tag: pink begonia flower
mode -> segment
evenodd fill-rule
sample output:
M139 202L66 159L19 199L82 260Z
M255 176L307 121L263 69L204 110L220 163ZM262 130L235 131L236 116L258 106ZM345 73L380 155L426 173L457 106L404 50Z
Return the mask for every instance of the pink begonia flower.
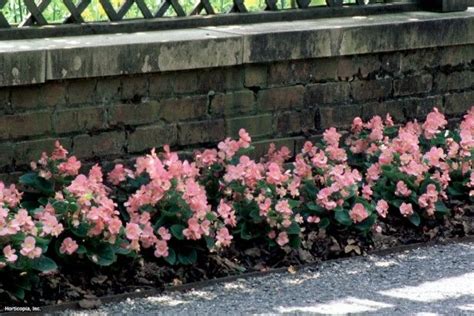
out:
M245 129L243 129L243 128L239 130L239 138L240 136L239 142L241 147L243 148L247 148L249 147L251 142L251 138L249 134L247 133Z
M339 141L341 137L341 136L334 127L332 127L330 128L325 130L325 131L323 134L323 138L326 143L330 146L338 147L339 145Z
M369 182L373 182L379 179L381 172L380 164L376 163L374 164L373 164L367 169L367 173L366 175L367 179Z
M362 130L364 125L362 119L359 117L355 117L352 123L351 131L354 133L360 133Z
M289 192L292 197L296 197L300 195L299 188L301 184L301 180L299 177L295 176L293 179L293 180L288 187Z
M56 216L51 214L47 212L46 212L41 216L41 220L43 224L42 230L44 234L50 235L53 236L58 237L64 229L63 224L59 223Z
M108 224L108 228L109 232L113 235L118 235L120 232L121 227L122 229L122 223L120 219L118 218L114 218L110 220Z
M28 211L24 209L20 209L16 215L15 216L12 222L20 227L22 227L27 230L31 229L35 226L33 221L31 217L28 215Z
M22 249L20 251L21 254L31 259L33 259L41 256L42 251L40 247L36 247L36 241L34 237L28 236L21 245Z
M207 149L202 152L203 153L198 153L196 156L196 160L200 162L205 166L209 166L218 161L218 154L216 150L214 149Z
M408 189L407 185L402 181L398 181L396 185L396 188L395 195L400 196L406 197L410 195L412 191Z
M23 193L20 193L16 188L14 184L10 185L9 187L5 187L5 184L2 182L0 182L0 205L5 204L13 208L17 206L20 202Z
M349 212L350 217L354 223L358 223L364 221L369 215L366 209L363 204L357 202Z
M270 209L272 204L272 202L270 198L266 198L263 202L259 203L260 215L261 216L266 216Z
M394 126L394 123L392 118L389 112L388 114L387 112L385 120L385 125L389 127Z
M288 244L289 240L288 235L286 232L280 232L278 235L277 240L278 241L276 241L279 246L283 246L287 244Z
M311 167L311 166L307 164L303 157L304 156L298 155L295 160L294 164L295 168L295 172L299 177L304 178L311 177L312 172Z
M9 245L3 249L3 253L5 257L7 262L14 263L18 258L19 257L15 254L16 252L16 250L14 249Z
M362 190L362 194L363 198L370 201L372 196L373 192L370 185L365 185L364 183Z
M224 202L224 200L221 200L217 209L218 214L219 214L224 221L226 225L234 226L236 225L236 221L235 212L232 208L232 206L228 203Z
M283 200L278 201L275 207L275 210L280 213L284 215L292 215L292 210L289 204L288 200L285 199Z
M108 176L108 180L114 185L117 185L126 180L127 172L123 165L122 164L119 164L115 165L113 170L109 172Z
M429 152L425 153L424 158L425 159L427 160L430 166L435 167L440 167L440 161L443 160L444 160L445 156L444 152L442 148L432 147Z
M386 148L384 151L383 149L379 157L379 161L380 165L387 165L392 163L393 159L393 155L394 153L392 148Z
M302 151L303 153L307 153L312 152L312 151L314 147L313 145L310 141L306 141L303 146Z
M314 223L316 224L320 222L320 217L316 216L308 216L307 221L309 223Z
M60 253L65 254L72 255L78 248L79 247L76 241L71 238L72 237L68 237L64 239L60 247Z
M168 257L169 253L169 249L166 241L162 240L157 240L155 246L155 251L154 253L155 257Z
M367 150L368 144L366 140L362 139L357 139L350 148L351 152L356 153L354 154L362 153Z
M382 218L386 218L386 217L388 214L389 205L388 204L385 200L382 199L378 201L376 206L376 210L378 213Z
M441 112L440 114L437 108L433 108L433 111L428 114L426 118L425 122L422 126L424 131L424 135L426 139L431 139L438 133L440 129L447 125L448 122L446 121L445 117Z
M411 216L414 213L413 208L411 203L405 203L405 202L400 205L400 213L405 217Z
M171 239L171 234L170 234L168 229L164 227L160 227L158 230L158 233L163 240L167 241Z
M325 148L328 155L328 157L332 160L340 162L345 162L347 159L347 155L346 151L342 148L339 148L335 146L329 146Z
M337 203L331 200L330 201L331 194L332 196L333 190L330 188L323 188L318 192L317 197L317 203L322 206L328 210L331 210L337 207Z
M76 176L78 174L79 170L81 167L81 162L77 160L76 156L72 156L68 158L66 162L63 162L58 165L58 169L60 173L72 176Z
M52 153L51 158L51 159L55 160L66 159L68 152L67 150L63 148L63 147L57 139L55 142L55 148Z
M266 174L267 178L267 182L270 184L275 184L277 185L282 183L288 180L288 175L282 173L279 165L275 163L270 163L268 167L268 170Z
M126 236L129 240L138 240L142 231L138 224L134 223L127 223L125 230Z
M188 220L188 228L187 228L183 230L183 234L187 239L196 240L200 239L203 233L201 229L201 226L196 218L193 217Z
M324 152L325 151L319 151L319 152L314 155L314 156L311 160L312 163L315 167L325 169L327 166L328 160Z
M223 227L218 231L216 237L217 241L216 245L225 247L230 246L233 236L229 234L229 232L227 228Z

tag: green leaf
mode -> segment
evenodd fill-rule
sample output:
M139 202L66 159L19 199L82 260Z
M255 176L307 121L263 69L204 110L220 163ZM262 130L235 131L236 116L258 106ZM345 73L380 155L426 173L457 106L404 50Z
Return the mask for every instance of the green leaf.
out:
M215 244L215 239L209 236L204 236L205 242L206 240L206 244L208 248L209 249L210 249L214 248Z
M301 202L296 200L290 199L288 201L290 208L294 209L294 208L298 207L301 203Z
M464 193L455 188L451 186L450 185L447 189L448 194L451 196L456 197L463 196L464 194Z
M83 245L79 245L78 249L76 251L77 254L85 254L87 251L86 247Z
M321 218L320 223L319 221L318 225L320 229L324 229L328 227L330 224L330 220L328 218L324 217L325 218Z
M262 218L260 215L260 212L259 208L257 208L253 207L250 212L249 215L251 219L252 219L254 223L261 223L263 219Z
M410 222L414 225L418 227L420 225L421 221L421 219L418 213L415 212L408 218Z
M131 253L132 252L131 249L126 248L118 246L117 245L114 249L115 253L121 255L127 255Z
M193 248L187 251L182 251L178 253L178 262L183 265L190 265L194 264L197 260L197 253L195 249Z
M377 216L374 214L373 214L370 216L362 222L355 225L356 228L361 231L366 231L370 230L375 223Z
M107 243L100 243L100 244L94 247L87 248L87 255L90 260L100 266L108 266L112 264L116 261L116 255L114 249L112 245Z
M310 202L306 204L306 207L311 211L308 213L315 215L323 215L327 213L325 209L322 207L313 202Z
M183 231L185 228L186 227L180 224L175 224L170 227L171 234L177 239L179 240L183 240L184 238Z
M342 210L335 210L335 217L336 221L343 225L347 226L351 226L353 224L352 220L349 215L349 214L346 210L340 209Z
M30 187L44 194L49 195L54 194L54 188L52 183L45 179L41 177L35 172L31 172L24 175L20 177L19 181L20 183Z
M52 205L55 210L57 214L63 214L67 212L68 210L68 203L64 201L55 201Z
M166 262L167 262L171 265L175 265L177 260L176 252L171 248L169 248L168 251L168 256L165 258L164 258Z
M50 258L43 255L42 256L33 260L32 261L32 268L39 271L44 272L52 271L57 270L57 266L55 262L51 259Z
M244 240L248 240L252 239L252 235L248 229L247 225L244 223L242 223L240 231L241 238Z
M297 235L290 235L289 238L289 244L291 248L296 249L300 248L301 244L301 238Z
M297 235L299 234L301 230L300 226L296 222L292 222L292 223L287 229L287 234L290 235Z
M83 237L87 237L87 234L90 227L90 225L85 223L81 223L76 227L72 226L71 228L71 232L78 237L85 238Z
M25 296L25 290L23 288L14 286L12 289L10 289L7 291L17 298L22 301L24 300Z
M437 201L435 204L436 212L443 214L441 215L446 215L450 213L450 211L442 201Z

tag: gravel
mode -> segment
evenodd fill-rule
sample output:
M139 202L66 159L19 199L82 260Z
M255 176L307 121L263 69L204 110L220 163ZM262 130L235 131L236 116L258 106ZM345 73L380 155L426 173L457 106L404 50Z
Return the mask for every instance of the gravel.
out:
M171 292L156 296L138 299L128 299L122 302L103 306L98 310L83 312L66 311L62 315L111 315L115 314L138 315L234 315L246 314L263 315L288 314L295 315L316 314L411 315L474 315L474 243L460 243L416 249L392 255L359 257L339 262L328 262L293 273L280 273L228 282L186 292Z

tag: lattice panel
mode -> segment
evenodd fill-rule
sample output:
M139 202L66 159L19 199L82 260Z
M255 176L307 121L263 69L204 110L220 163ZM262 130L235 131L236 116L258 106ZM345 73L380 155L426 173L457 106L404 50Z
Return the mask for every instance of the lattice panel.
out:
M210 16L218 13L219 9L215 7L217 0L196 0L194 5L189 6L190 0L0 0L0 28L34 26L42 26L50 24L57 24L84 23L91 22L90 18L85 20L86 13L92 10L100 10L101 14L110 22L120 22L130 17L133 8L135 16L139 11L143 19L162 18L171 14L180 17L205 14ZM311 6L311 0L259 0L261 4L260 10L271 11L279 10L281 3L291 4L291 7L303 9ZM250 0L225 0L228 10L220 13L245 13L256 8L247 6ZM54 20L50 17L51 6L56 6L61 3L62 11L57 14L62 14L62 18ZM379 0L346 0L356 5L365 5ZM343 6L343 0L325 0L327 6ZM12 13L16 22L12 22ZM187 6L182 5L186 1Z

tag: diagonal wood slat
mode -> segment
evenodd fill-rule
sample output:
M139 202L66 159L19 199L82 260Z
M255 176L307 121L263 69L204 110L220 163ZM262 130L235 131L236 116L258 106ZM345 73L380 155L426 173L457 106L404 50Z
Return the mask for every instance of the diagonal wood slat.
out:
M244 0L233 0L233 5L231 8L229 12L232 13L244 13L248 12L248 11L244 3Z
M124 16L125 16L132 6L134 2L134 0L125 0L125 1L119 9L117 13L117 17L118 16L120 20L123 20Z
M99 1L103 8L106 14L110 21L120 21L120 19L117 13L112 5L109 0L99 0Z
M212 6L209 1L210 0L202 0L197 3L197 4L193 9L190 14L191 15L198 15L204 10L207 14L211 15L215 14L214 8Z
M215 14L215 12L212 6L209 1L210 0L201 0L193 9L190 15L198 15L204 10L207 14L211 15Z
M186 16L186 14L184 10L177 0L165 0L159 8L155 15L155 17L163 17L165 13L166 13L170 6L173 7L174 11L176 12L177 16L182 17Z
M139 9L143 15L143 17L147 19L152 18L153 18L153 15L144 1L145 0L135 0L135 2L137 5Z
M24 21L19 25L20 27L25 26L34 25L32 24L43 25L47 25L48 23L46 19L44 17L42 13L47 7L50 4L51 0L42 0L37 6L34 0L23 0L25 5L30 13L28 15Z
M265 10L266 11L277 11L278 9L277 4L277 0L265 0L266 5Z
M72 0L63 0L64 4L69 11L70 12L70 16L65 19L63 23L83 23L85 22L81 15L91 2L91 0L81 0L81 2L76 7Z
M7 28L11 27L9 23L2 12L0 11L0 28ZM8 2L8 0L0 0L0 10L2 10L4 7Z
M311 2L311 0L296 0L296 1L298 8L308 8Z

